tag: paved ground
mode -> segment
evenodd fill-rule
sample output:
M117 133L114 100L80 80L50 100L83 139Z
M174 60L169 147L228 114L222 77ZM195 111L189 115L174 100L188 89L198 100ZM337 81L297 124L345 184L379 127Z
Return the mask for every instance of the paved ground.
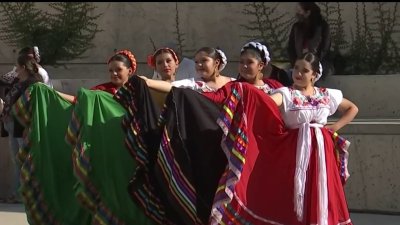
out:
M24 211L23 205L19 204L0 204L0 225L28 225ZM352 213L351 215L354 225L400 225L400 215L395 216L389 215L368 214L360 213Z
M6 204L0 203L0 225L28 225L28 223L26 219L25 212L22 204Z

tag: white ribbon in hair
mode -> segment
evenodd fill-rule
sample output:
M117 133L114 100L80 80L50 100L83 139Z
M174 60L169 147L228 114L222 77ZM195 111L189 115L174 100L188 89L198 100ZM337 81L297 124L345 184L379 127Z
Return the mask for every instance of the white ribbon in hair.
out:
M316 74L316 77L315 82L319 80L321 78L323 70L322 65L323 64L319 63L319 70Z
M222 61L221 62L219 67L219 71L222 71L225 67L227 64L227 58L225 54L222 50L218 49L215 49L218 53L220 56Z
M37 46L35 46L33 47L34 53L34 58L36 59L37 63L39 63L41 59L40 58L39 50Z
M247 48L251 47L254 48L259 51L259 52L264 54L264 60L263 58L264 63L268 63L271 60L269 56L270 55L268 50L266 46L258 42L248 42L242 47L241 52L242 52Z

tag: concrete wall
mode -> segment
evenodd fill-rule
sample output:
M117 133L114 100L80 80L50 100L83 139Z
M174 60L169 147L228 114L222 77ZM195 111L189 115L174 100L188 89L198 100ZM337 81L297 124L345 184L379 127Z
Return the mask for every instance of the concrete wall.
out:
M359 75L347 76L349 75L327 77L326 81L321 81L319 85L332 88L336 88L342 90L344 97L354 102L359 108L358 118L372 119L395 118L400 118L400 106L396 103L400 102L400 96L398 93L400 81L400 77L397 73L396 75Z
M321 85L342 90L345 97L356 103L360 109L357 121L342 130L341 133L352 141L350 152L350 169L351 177L346 186L347 194L350 208L400 212L400 178L400 162L399 145L400 126L397 121L400 117L400 96L397 92L400 79L400 71L397 75L371 76L335 76L327 78ZM149 75L153 73L146 64L146 56L154 51L148 37L153 39L158 46L175 41L174 32L175 3L171 2L164 3L150 2L125 2L115 3L99 2L97 12L104 13L98 20L99 28L105 30L96 36L93 42L96 47L86 52L83 59L71 61L60 67L45 67L49 74L54 80L55 88L73 95L80 86L89 87L108 79L106 60L117 49L127 48L133 50L138 62L138 74ZM204 46L219 46L224 50L228 58L229 62L223 73L229 76L235 77L237 73L239 53L241 46L248 40L242 36L249 33L240 25L247 24L252 18L241 13L247 3L241 2L178 2L181 21L181 27L185 35L187 49L197 49ZM10 175L12 171L6 138L0 138L0 198L8 195ZM16 50L0 41L0 74L7 72L11 69L16 58ZM341 2L343 10L343 18L346 22L345 31L349 39L350 27L354 25L355 3L349 3ZM278 5L278 12L287 13L287 17L294 16L296 3L290 2L283 2ZM36 3L43 9L48 8L48 3ZM271 1L271 5L277 4Z
M374 211L395 212L400 213L400 110L400 95L397 94L398 86L400 79L400 75L377 75L371 76L356 75L352 76L336 76L330 77L320 83L321 86L336 88L342 90L344 97L354 102L359 108L359 113L354 121L349 125L342 129L339 133L351 141L349 164L349 171L351 175L347 183L345 188L349 206L350 209Z
M46 67L49 71L52 78L57 79L73 78L71 79L101 78L108 75L105 65L108 57L112 55L115 49L127 48L133 51L139 63L138 74L150 74L151 72L145 62L148 54L152 53L153 48L149 38L151 37L158 47L175 41L175 2L120 2L116 3L102 2L96 2L96 12L104 14L97 21L99 28L105 31L98 33L93 41L95 48L89 50L82 56L85 58L70 61L63 67L54 68ZM242 2L179 2L178 6L180 18L180 28L184 34L186 49L196 50L204 46L219 47L224 50L230 63L225 70L225 74L233 76L237 75L237 67L230 62L238 62L240 49L249 39L243 36L252 34L241 25L248 25L255 18L242 13L248 3ZM0 74L10 70L15 61L17 49L0 42ZM354 29L355 13L355 3L340 2L347 40L350 39L350 29ZM287 19L295 15L296 2L268 2L269 6L278 5L276 12L270 16L274 17L284 13ZM48 9L48 2L37 3L39 9ZM367 12L371 11L371 4L367 2ZM270 49L272 55L274 49Z
M376 134L373 126L369 126L369 129L362 133L354 134L341 133L348 138L352 142L350 149L349 169L351 175L346 185L346 194L350 210L351 209L376 211L395 212L400 213L400 181L399 177L400 167L400 121L396 126L397 133L387 134Z

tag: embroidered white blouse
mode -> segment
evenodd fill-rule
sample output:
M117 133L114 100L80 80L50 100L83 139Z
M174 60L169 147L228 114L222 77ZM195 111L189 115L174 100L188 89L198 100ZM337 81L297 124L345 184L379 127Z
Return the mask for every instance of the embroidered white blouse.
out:
M311 153L311 128L315 129L315 134L317 142L318 156L318 172L319 212L318 224L323 225L328 225L328 201L327 178L325 156L324 138L320 129L327 123L327 117L335 113L343 98L341 90L314 87L314 96L305 96L298 90L286 87L276 89L274 93L278 92L283 95L283 105L281 111L286 127L292 129L299 128L296 153L296 164L294 182L294 204L298 219L302 221L303 215L304 194L306 181L306 174Z
M185 88L189 88L196 91L201 92L214 92L216 91L214 88L210 87L203 81L201 79L189 78L190 79L185 79L172 82L172 86L176 87ZM231 81L237 80L235 78L231 78Z

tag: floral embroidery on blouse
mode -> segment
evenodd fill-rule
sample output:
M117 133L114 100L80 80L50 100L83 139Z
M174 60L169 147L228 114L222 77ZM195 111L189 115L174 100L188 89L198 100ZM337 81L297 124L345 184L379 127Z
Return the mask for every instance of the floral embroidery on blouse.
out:
M213 88L207 85L207 83L201 80L198 80L194 82L194 87L192 89L198 92L203 93L210 92L214 92L218 90L218 89ZM231 81L237 80L234 78L230 78Z
M257 89L261 90L265 93L267 94L271 94L273 90L269 85L265 83L265 84L260 86L254 85Z
M290 88L291 98L292 96L292 101L295 107L303 107L310 108L322 106L328 106L330 102L330 99L329 94L326 88L319 88L315 87L315 94L312 96L304 96L301 92L301 91Z
M205 82L201 81L195 81L195 85L194 90L200 92L213 92L217 91L215 89L208 86Z

